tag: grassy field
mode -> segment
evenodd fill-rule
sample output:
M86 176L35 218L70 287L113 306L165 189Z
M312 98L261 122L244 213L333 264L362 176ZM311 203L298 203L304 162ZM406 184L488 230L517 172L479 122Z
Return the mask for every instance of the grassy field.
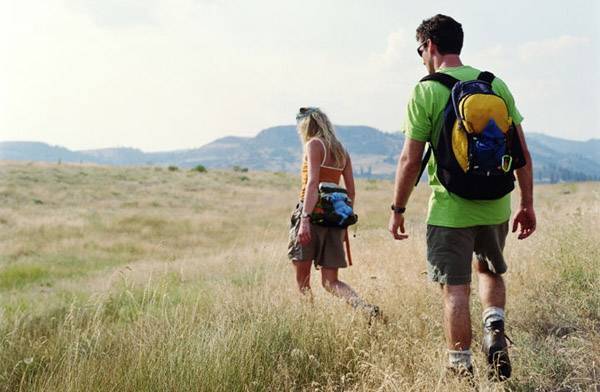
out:
M422 185L414 194L406 216L410 240L394 243L386 229L393 184L385 181L359 181L357 185L359 224L351 230L354 266L339 274L369 301L380 305L390 320L370 327L364 317L325 292L316 273L312 278L314 302L298 296L286 252L289 215L297 199L298 178L282 173L198 172L157 168L112 168L80 165L2 163L0 169L0 391L276 391L299 390L324 391L423 391L470 390L466 384L441 377L446 358L441 327L441 305L438 287L426 281L424 231L428 188ZM600 182L539 186L535 189L539 231L526 241L509 238L506 254L509 265L508 281L507 332L512 339L513 379L499 386L485 380L484 357L479 351L481 309L474 295L472 302L476 380L483 390L548 391L596 391L600 389Z

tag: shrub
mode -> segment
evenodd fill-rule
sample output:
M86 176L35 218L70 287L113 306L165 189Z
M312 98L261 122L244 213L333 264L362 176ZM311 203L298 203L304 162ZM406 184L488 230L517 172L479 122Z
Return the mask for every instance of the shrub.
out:
M207 172L207 171L206 167L200 164L191 169L193 171L200 172L198 173L203 173Z
M236 165L234 166L233 167L233 171L238 172L248 172L248 168L247 167L243 167Z
M179 169L178 167L174 165L170 165L169 167L168 165L168 170L171 171L178 171Z

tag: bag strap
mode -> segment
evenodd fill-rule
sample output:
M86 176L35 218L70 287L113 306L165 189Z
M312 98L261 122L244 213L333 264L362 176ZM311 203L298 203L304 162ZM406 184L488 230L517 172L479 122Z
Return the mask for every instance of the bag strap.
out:
M487 71L483 71L478 75L477 80L484 81L490 84L492 84L493 80L495 79L495 75L492 73Z
M447 74L441 72L438 72L431 74L424 77L420 80L420 82L429 81L435 81L440 83L449 89L452 90L453 87L459 80Z
M345 236L344 240L346 248L346 254L349 266L352 266L352 258L350 248L349 239L348 230L346 227L345 232Z
M418 176L415 183L415 187L417 186L426 168L430 158L432 151L432 146L430 142L427 150L422 160L421 165Z
M459 82L459 80L447 74L440 72L435 72L437 73L430 74L422 78L419 82L430 81L435 81L443 85L451 91L455 84ZM430 142L428 148L424 155L422 161L418 176L415 183L415 187L417 186L423 173L425 170L429 161L432 151L432 146Z

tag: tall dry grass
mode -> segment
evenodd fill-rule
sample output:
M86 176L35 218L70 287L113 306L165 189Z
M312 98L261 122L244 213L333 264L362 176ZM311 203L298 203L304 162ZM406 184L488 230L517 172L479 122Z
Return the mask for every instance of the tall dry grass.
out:
M442 334L439 289L425 280L424 218L429 190L424 186L416 190L406 215L410 240L395 243L385 229L393 185L384 181L359 181L357 207L361 219L352 242L355 265L339 274L368 300L381 306L390 322L370 327L364 317L320 288L318 271L312 277L314 302L296 294L293 273L285 254L289 213L295 204L298 178L278 173L193 172L158 169L4 163L0 168L0 307L0 391L122 391L347 390L422 391L471 390L467 384L443 378L442 369L446 360ZM600 383L600 283L599 250L600 186L596 183L537 186L538 233L524 242L509 238L506 253L508 261L508 332L513 341L514 378L500 385L487 382L479 349L481 309L474 295L472 303L476 380L482 390L598 390Z

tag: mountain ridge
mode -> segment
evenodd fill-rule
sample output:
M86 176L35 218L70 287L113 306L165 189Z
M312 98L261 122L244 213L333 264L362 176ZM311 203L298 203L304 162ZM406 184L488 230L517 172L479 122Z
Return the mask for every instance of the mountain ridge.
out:
M223 169L235 166L244 167L255 170L298 172L302 157L302 147L294 125L279 125L263 129L255 137L225 136L199 147L158 152L145 152L135 147L121 147L81 150L70 150L61 146L54 146L41 142L0 142L0 156L2 160L92 163L110 165L173 165L189 168L199 165ZM535 132L527 132L527 140L534 162L534 179L539 182L600 180L600 138L581 141L558 138ZM404 136L401 132L388 133L365 125L336 125L337 135L351 154L355 171L358 176L376 178L393 178L398 157L404 142Z

